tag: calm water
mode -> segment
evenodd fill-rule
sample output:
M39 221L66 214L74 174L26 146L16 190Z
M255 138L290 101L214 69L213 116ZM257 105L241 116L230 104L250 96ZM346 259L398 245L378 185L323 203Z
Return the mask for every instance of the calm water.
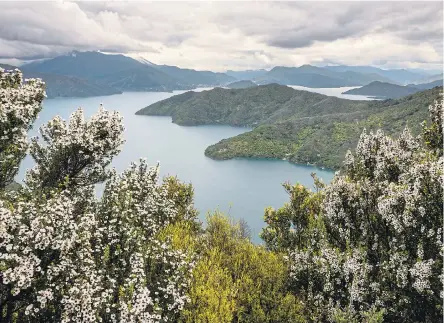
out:
M119 171L126 169L130 163L144 157L153 165L159 160L161 168L161 175L176 175L183 181L192 183L195 190L195 205L200 212L200 217L204 221L206 212L217 209L229 214L235 219L244 218L252 230L254 241L259 242L258 234L263 226L263 212L265 207L270 206L277 208L287 202L288 197L280 184L287 181L312 186L311 172L315 172L328 183L334 174L329 171L307 166L291 164L285 161L240 159L224 161L215 161L203 156L206 147L222 139L234 136L249 130L245 128L237 128L226 126L214 126L182 127L172 123L170 117L135 116L134 112L152 103L182 92L178 91L173 93L130 93L103 97L58 99L46 100L42 111L34 129L30 135L35 135L39 125L58 115L66 119L79 106L83 108L88 117L97 111L101 102L107 110L119 110L124 117L126 142L120 155L113 161L113 165ZM31 159L27 158L23 163L18 177L23 178L24 170L33 166Z

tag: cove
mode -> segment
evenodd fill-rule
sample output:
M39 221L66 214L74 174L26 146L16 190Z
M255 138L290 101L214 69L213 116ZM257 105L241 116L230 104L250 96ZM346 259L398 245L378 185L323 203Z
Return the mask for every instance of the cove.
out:
M288 197L282 186L283 182L298 183L312 187L313 182L310 174L314 172L326 182L330 181L335 173L311 166L293 164L279 160L253 159L238 159L218 161L205 157L204 152L206 147L223 139L237 135L251 129L217 125L213 126L183 127L172 123L170 117L136 116L135 112L144 107L155 102L183 92L176 90L172 93L160 92L126 92L120 95L85 98L63 98L44 100L43 109L28 137L36 135L39 126L58 114L66 120L78 107L82 107L87 118L95 113L101 102L107 110L117 110L123 115L125 128L125 143L121 153L113 161L112 165L120 172L128 168L131 162L144 158L153 166L159 161L161 176L176 174L181 181L192 183L195 191L195 206L200 212L200 219L204 222L206 213L217 209L236 219L244 219L251 229L253 241L260 243L259 234L264 225L263 218L264 209L269 206L278 208L288 201ZM22 163L17 179L19 182L24 176L25 170L34 165L29 155Z

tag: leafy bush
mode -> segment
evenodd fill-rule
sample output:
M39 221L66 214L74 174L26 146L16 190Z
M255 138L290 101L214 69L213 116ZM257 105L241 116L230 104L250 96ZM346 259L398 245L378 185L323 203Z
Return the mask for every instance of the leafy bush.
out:
M285 185L290 195L290 203L278 210L268 209L264 216L268 225L261 234L270 250L287 252L291 262L290 278L293 292L303 300L307 317L313 321L364 322L384 321L389 322L437 322L442 319L443 258L443 165L442 118L443 108L442 101L437 101L429 107L432 121L429 125L423 123L423 135L415 139L406 128L397 140L386 137L382 131L362 133L354 154L348 152L344 170L337 174L330 185L325 185L315 179L316 193L300 185Z
M44 141L34 137L30 145L26 140L26 133L40 110L44 94L43 84L37 80L23 81L20 71L8 72L0 71L0 107L2 136L0 140L1 175L0 182L3 188L11 182L28 147L37 165L27 172L24 185L12 191L2 191L0 206L0 322L155 322L176 321L189 299L187 293L193 260L185 254L173 249L169 242L160 240L159 233L169 225L178 222L195 224L196 211L192 208L192 193L189 186L169 178L159 186L158 167L149 168L143 160L120 175L107 168L123 142L123 129L120 114L100 108L98 113L86 122L81 109L74 112L68 123L56 116L39 130ZM107 179L102 198L98 200L94 192L94 185Z

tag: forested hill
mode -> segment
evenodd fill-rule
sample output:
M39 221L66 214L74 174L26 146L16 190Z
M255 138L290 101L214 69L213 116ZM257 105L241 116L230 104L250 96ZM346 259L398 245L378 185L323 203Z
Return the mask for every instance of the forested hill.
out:
M272 84L248 89L223 89L219 88L202 92L188 92L153 104L137 112L140 115L159 115L172 116L173 122L183 125L222 124L238 126L254 126L254 130L222 141L207 148L206 155L216 159L227 159L237 157L274 158L286 159L298 163L309 163L335 169L340 167L346 151L355 146L363 129L371 130L381 128L389 134L398 134L408 124L414 133L418 133L420 123L428 118L427 107L442 93L442 87L416 93L396 100L374 101L358 101L341 99L305 91L299 91L282 85Z
M383 82L375 81L360 88L356 88L347 91L343 93L345 94L362 95L369 96L387 98L398 98L412 94L421 90L408 86L404 86Z
M423 84L411 84L404 86L383 82L376 81L359 88L352 89L343 93L345 94L349 94L370 96L386 98L399 98L405 96L424 90L431 89L437 86L443 86L443 81L441 80Z
M157 115L172 116L173 123L190 126L208 124L226 124L236 126L253 126L291 119L334 113L345 113L354 112L367 107L368 103L361 101L354 101L325 96L321 94L305 91L296 90L287 86L275 84L270 84L244 89L228 89L218 88L201 92L188 92L155 103L137 112L140 115Z

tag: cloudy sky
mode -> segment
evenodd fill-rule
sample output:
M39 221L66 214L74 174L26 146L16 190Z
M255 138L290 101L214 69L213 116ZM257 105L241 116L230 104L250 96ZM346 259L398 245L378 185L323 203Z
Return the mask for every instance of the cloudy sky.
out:
M245 2L131 2L77 2L59 1L55 2L0 2L0 61L17 64L21 61L52 57L75 50L98 50L143 57L157 64L167 64L190 68L215 70L265 68L278 65L297 66L304 64L330 64L373 65L385 68L400 67L442 69L443 55L443 2Z

